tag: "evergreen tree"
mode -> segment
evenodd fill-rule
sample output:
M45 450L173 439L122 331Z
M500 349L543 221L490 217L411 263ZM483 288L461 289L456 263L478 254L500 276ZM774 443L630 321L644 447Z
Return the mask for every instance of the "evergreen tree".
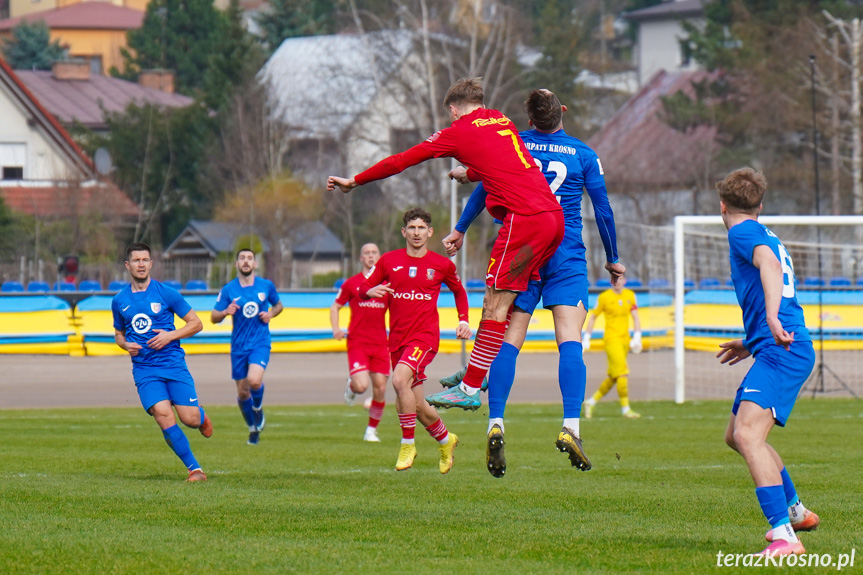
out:
M264 43L270 52L274 52L286 38L327 34L332 34L335 30L335 24L336 0L271 0L269 11L261 14L257 21L261 29Z
M128 49L121 49L125 66L124 76L133 79L144 69L167 69L175 72L175 88L180 93L191 94L204 87L204 78L212 56L220 52L229 26L226 16L214 7L212 0L153 0L148 4L142 27L128 32ZM112 74L119 75L115 69Z
M12 38L2 45L2 53L4 58L13 69L28 70L50 70L54 61L66 59L66 52L58 40L50 41L50 31L46 23L42 21L31 23L23 21L12 29Z
M204 75L204 101L210 109L222 112L237 89L247 86L255 81L255 75L264 63L264 54L257 42L246 30L242 20L242 11L238 0L231 0L225 15L227 22L225 34L220 43L220 49L210 59L208 67Z
M542 45L542 56L534 68L531 85L549 89L557 95L563 104L574 111L578 101L576 79L582 69L580 58L583 52L587 35L582 21L576 17L574 6L572 0L548 0L542 8L537 24L539 31L538 39ZM570 120L575 119L575 114L565 119Z

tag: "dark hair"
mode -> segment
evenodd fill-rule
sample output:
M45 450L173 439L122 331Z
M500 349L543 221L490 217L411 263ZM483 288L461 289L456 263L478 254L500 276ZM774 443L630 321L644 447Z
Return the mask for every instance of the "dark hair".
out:
M132 252L137 251L147 251L152 257L152 252L150 246L144 243L140 242L136 242L131 244L127 246L125 254L125 261L129 261L131 256Z
M723 180L716 184L720 199L727 207L740 212L753 213L760 207L768 183L762 172L747 167L733 171Z
M561 104L558 98L553 92L543 89L537 89L530 92L525 103L525 107L528 117L536 128L543 131L551 131L556 129L560 124L563 112Z
M403 223L405 226L411 221L415 219L421 219L427 223L430 227L432 224L432 218L431 214L427 211L418 207L409 209L404 215L403 218Z
M484 100L484 94L480 77L475 78L465 78L457 80L448 90L445 96L443 103L445 108L452 104L458 106L462 104L477 104L482 105Z
M244 252L251 252L254 258L257 254L250 248L242 248L237 251L235 258L235 262L238 259L240 254Z

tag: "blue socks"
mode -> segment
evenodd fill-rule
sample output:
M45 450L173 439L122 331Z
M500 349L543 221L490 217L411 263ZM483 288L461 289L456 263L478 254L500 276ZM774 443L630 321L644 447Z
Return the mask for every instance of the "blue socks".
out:
M579 418L586 388L586 368L582 355L583 351L582 344L576 341L567 341L559 344L559 384L563 401L563 418Z
M756 487L755 491L762 511L773 529L790 522L783 485L773 485L775 486Z
M507 400L514 382L516 367L516 360L520 350L509 343L504 342L497 356L490 367L489 374L488 400L489 404L489 419L503 418Z
M253 410L260 410L262 406L263 399L265 387L263 383L262 383L258 390L252 389L250 390L251 396L253 403Z
M254 418L253 405L253 401L251 397L245 400L237 399L238 406L242 414L243 418L250 430L255 426Z
M784 492L788 508L794 506L799 500L795 487L785 467L783 467L781 474Z
M181 460L186 467L190 470L199 469L200 466L192 453L188 440L182 430L176 424L162 431L165 440L168 445Z

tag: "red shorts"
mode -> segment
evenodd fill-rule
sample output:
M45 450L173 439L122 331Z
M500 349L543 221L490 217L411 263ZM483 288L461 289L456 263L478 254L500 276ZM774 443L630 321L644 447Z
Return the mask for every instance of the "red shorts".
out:
M400 348L396 351L391 353L390 357L393 370L399 362L409 367L412 371L414 375L414 381L410 387L414 387L423 383L427 378L424 369L431 363L438 350L431 349L420 344L411 343Z
M555 253L564 236L564 219L562 211L552 211L526 216L511 213L507 214L493 246L486 278L486 285L495 289L522 292L527 290L529 280L540 280L539 270Z
M388 349L385 344L380 346L351 345L349 340L347 351L350 375L360 372L365 371L382 374L389 375L390 371L390 366L388 360Z

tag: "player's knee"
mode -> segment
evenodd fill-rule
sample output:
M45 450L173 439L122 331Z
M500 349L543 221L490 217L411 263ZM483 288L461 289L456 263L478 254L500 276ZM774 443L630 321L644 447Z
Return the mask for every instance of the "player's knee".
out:
M734 435L733 431L730 427L725 430L724 439L725 443L734 451L738 451L738 449L734 439Z

